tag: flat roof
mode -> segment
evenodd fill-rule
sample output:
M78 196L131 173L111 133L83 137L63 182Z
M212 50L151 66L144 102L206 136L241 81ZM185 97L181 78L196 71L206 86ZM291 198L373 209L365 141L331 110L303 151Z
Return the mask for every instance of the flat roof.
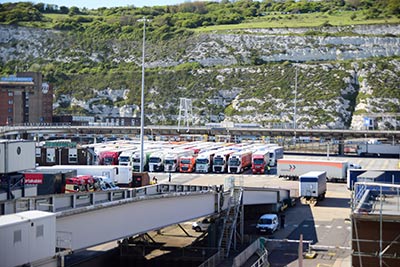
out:
M353 212L358 213L374 215L389 215L400 216L400 185L396 184L384 183L374 183L357 183L357 186L361 186L365 185L365 191Z
M383 171L367 171L363 173L359 175L358 174L358 178L360 178L375 179L385 174L385 172Z
M53 216L55 217L57 215L54 213L47 212L36 210L32 210L30 211L26 211L13 214L5 215L0 216L0 227L8 226L16 224L21 224L19 223L30 221L28 220L36 219L45 218Z

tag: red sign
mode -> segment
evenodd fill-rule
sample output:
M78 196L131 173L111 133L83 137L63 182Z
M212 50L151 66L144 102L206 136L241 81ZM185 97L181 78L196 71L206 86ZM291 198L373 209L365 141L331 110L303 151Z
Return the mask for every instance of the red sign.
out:
M26 173L24 174L25 178L25 184L43 184L43 174L41 173Z

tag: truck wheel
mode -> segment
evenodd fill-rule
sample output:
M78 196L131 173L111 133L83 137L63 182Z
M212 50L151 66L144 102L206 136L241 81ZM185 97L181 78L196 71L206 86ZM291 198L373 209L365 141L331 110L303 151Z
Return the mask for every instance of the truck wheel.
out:
M201 229L198 225L195 229L196 232L201 232Z

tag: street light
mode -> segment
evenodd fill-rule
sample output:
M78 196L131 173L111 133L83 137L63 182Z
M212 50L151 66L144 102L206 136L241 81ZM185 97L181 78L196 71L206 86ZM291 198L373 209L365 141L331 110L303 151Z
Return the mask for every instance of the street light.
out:
M297 87L298 71L297 67L296 65L295 74L295 83L294 100L294 110L293 123L293 127L295 131L297 127L296 123L297 107Z
M143 22L143 34L142 55L142 77L141 98L141 121L140 142L140 150L141 148L140 157L140 172L143 172L144 164L144 113L144 84L145 64L145 35L146 21L148 21L144 16L143 19L137 20Z
M295 83L294 100L294 105L293 120L294 138L294 144L296 147L296 130L297 126L296 122L297 118L297 85L298 73L298 69L296 65L295 74Z

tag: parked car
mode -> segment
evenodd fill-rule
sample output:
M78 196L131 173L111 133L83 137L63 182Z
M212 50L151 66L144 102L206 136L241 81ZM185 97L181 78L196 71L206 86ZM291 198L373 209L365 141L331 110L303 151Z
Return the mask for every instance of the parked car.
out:
M273 233L277 230L279 229L279 223L278 216L275 214L263 214L259 219L256 226L257 230L261 233Z
M207 231L208 228L211 223L212 222L210 218L206 218L200 221L194 222L192 225L192 229L196 231L197 232L203 232Z

